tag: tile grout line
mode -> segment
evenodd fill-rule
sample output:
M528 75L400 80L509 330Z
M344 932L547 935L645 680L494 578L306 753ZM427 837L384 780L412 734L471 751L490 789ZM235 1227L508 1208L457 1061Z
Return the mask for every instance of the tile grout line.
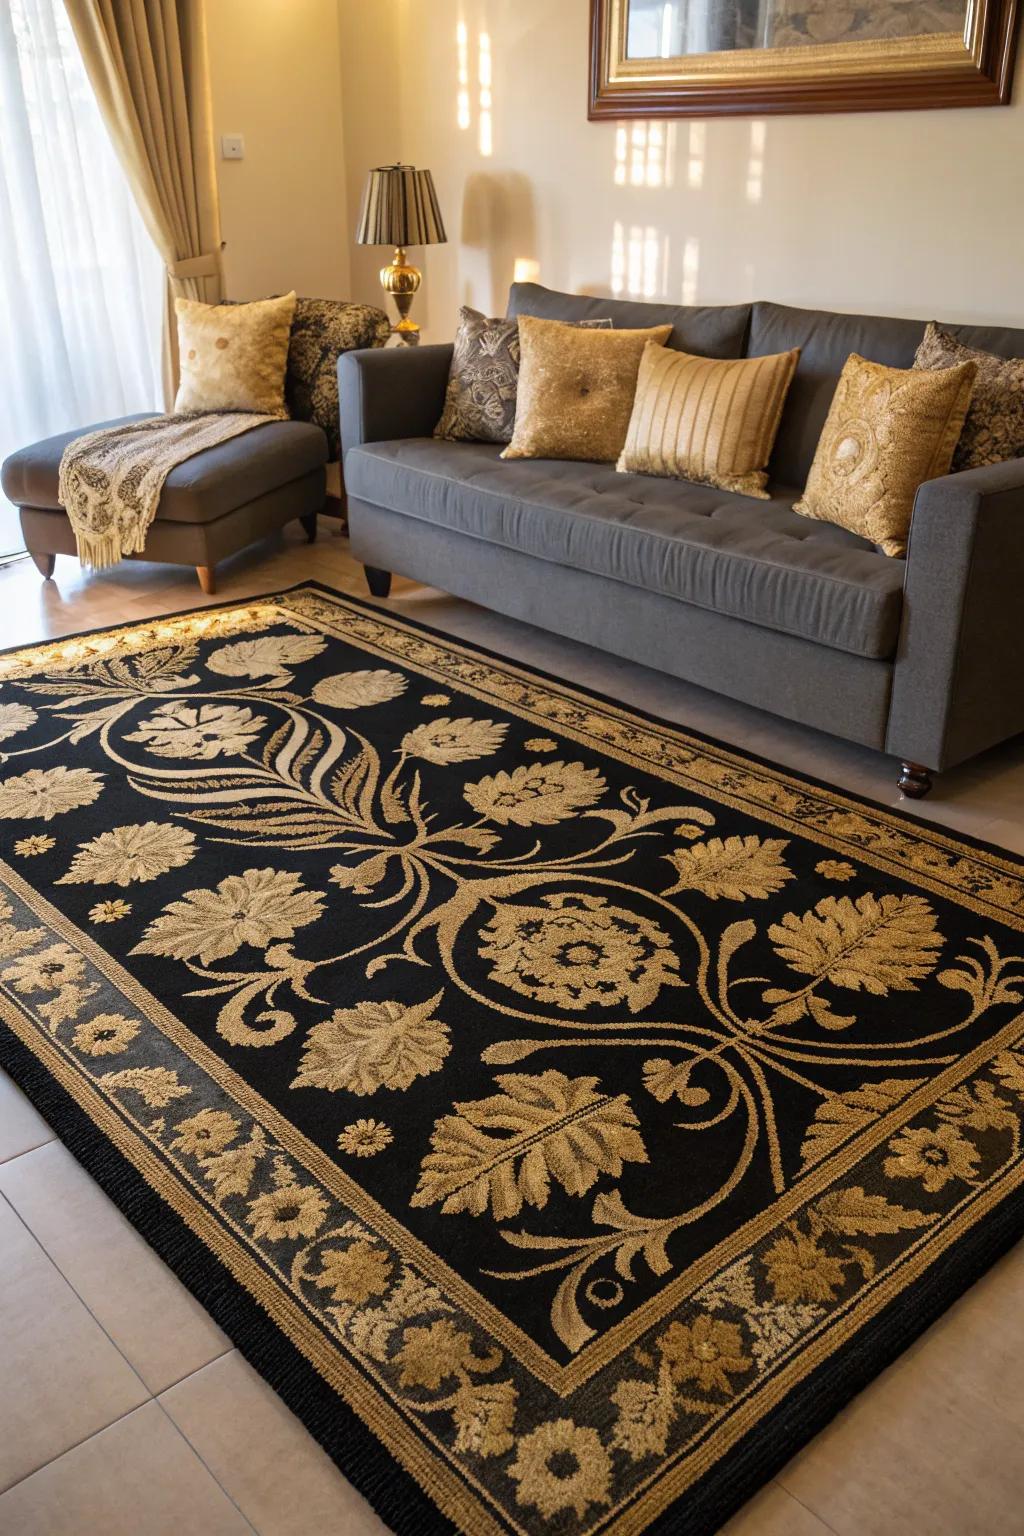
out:
M163 1385L157 1390L151 1389L134 1363L112 1336L30 1225L21 1214L0 1183L0 1196L11 1209L49 1261L65 1281L93 1319L139 1378L152 1399L177 1386L199 1371L237 1349L237 1347L226 1333L227 1347L203 1362ZM30 1148L5 1160L0 1160L0 1171L24 1156L29 1157L44 1147L55 1143L71 1156L70 1149L55 1135L50 1142L41 1143L36 1147ZM182 1284L174 1273L147 1243L146 1248L191 1298L191 1294ZM75 1166L83 1173L90 1183L105 1198L109 1198L89 1172L75 1160ZM136 1236L140 1235L130 1221L119 1211L129 1228ZM208 1320L213 1321L207 1309L198 1304Z
M774 1484L789 1498L793 1500L797 1505L803 1508L833 1536L843 1536L840 1532L824 1518L820 1513L791 1491L781 1480L781 1475L777 1475L773 1480Z
M0 1199L3 1199L43 1255L54 1268L113 1347L129 1367L147 1394L147 1399L153 1399L154 1395L137 1368L113 1338L106 1327L96 1315L73 1283L6 1193L0 1188Z
M174 1431L190 1449L215 1484L221 1491L254 1536L262 1536L257 1527L252 1523L193 1442L178 1423L173 1418L159 1395L152 1399ZM181 1380L189 1380L188 1375ZM193 1371L190 1375L198 1374ZM200 1366L199 1370L206 1369Z
M146 1401L153 1401L153 1395L137 1370L120 1349L64 1273L3 1190L0 1188L0 1199L24 1229L46 1260L61 1277L86 1311L131 1370L146 1393ZM58 1453L13 1482L0 1492L0 1496L70 1452L76 1449L115 1424L121 1422L146 1404L141 1403L114 1418ZM10 1159L5 1160L5 1164L38 1148L33 1148Z
M141 1403L114 1418L66 1447L56 1455L41 1463L0 1490L0 1509L2 1509L4 1497L38 1474L53 1466L65 1456L70 1454L117 1425L122 1423L144 1408L154 1399L150 1398L145 1402Z
M232 1353L238 1353L238 1346L225 1334L227 1341L227 1347L209 1359L187 1371L152 1394L155 1400L159 1400L164 1394L175 1389L210 1366L224 1359ZM205 1315L210 1316L203 1308Z
M92 1310L84 1298L5 1193L0 1189L0 1199L7 1205L39 1250L62 1278L87 1313L136 1377L146 1394L146 1400L97 1429L25 1475L31 1477L73 1450L79 1448L151 1402L156 1404L175 1432L189 1448L223 1494L255 1536L261 1535L248 1519L235 1500L193 1444L171 1417L157 1395L153 1393L137 1368ZM169 1390L197 1372L191 1372L163 1390ZM7 1492L19 1485L26 1478L19 1478L2 1492ZM235 1349L235 1345L215 1358L222 1358Z
M54 1133L48 1138L30 1147L24 1147L19 1151L4 1157L0 1157L0 1167L4 1167L14 1162L19 1158L27 1155L60 1139ZM0 1076L6 1078L8 1074L0 1072ZM6 1079L13 1083L13 1079Z

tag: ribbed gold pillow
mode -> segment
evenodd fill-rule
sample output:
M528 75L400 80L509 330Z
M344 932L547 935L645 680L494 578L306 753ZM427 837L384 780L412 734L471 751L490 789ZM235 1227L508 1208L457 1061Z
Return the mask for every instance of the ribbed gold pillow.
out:
M830 522L866 537L891 556L904 555L917 489L924 482L947 474L963 427L977 373L977 363L968 361L943 370L903 370L877 364L851 353L843 370L818 444L803 497L793 509L809 518Z
M628 429L641 357L648 342L665 343L673 329L670 325L634 330L575 329L559 322L524 316L519 318L520 364L515 422L512 439L501 458L545 458L615 462L622 450Z
M174 301L177 318L181 376L174 409L176 413L243 411L286 417L284 385L291 326L296 304L295 292L282 297L234 305L210 305L183 299Z
M617 464L618 471L680 478L766 499L767 467L786 397L800 354L799 349L762 357L736 360L709 359L648 345L643 354L625 446Z

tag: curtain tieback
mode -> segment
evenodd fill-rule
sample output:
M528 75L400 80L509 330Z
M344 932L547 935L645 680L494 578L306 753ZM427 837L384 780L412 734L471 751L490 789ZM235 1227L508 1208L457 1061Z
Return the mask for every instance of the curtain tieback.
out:
M172 279L181 280L211 276L217 276L219 272L219 251L197 255L167 264L167 272Z

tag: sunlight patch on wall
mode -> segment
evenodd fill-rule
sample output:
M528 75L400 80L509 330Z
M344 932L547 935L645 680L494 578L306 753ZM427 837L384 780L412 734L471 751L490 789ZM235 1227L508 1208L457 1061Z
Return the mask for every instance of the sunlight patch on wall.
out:
M628 137L628 130L626 126L620 124L616 131L615 140L615 154L614 181L616 185L625 185L627 181Z
M632 128L631 183L637 186L659 186L662 180L663 166L660 124L649 124L637 123Z
M468 30L465 21L460 20L456 29L457 79L457 124L460 130L468 130L471 122L469 84L469 65Z
M479 126L478 145L481 156L490 157L493 153L492 92L492 64L491 41L489 33L481 32L479 36L478 58L479 112Z
M702 122L692 122L689 126L687 177L688 186L697 191L703 186L706 151L706 125Z
M629 126L620 123L615 134L613 179L616 185L654 188L671 187L674 177L675 123L639 122Z
M476 57L476 73L477 140L480 154L488 158L493 155L493 68L491 35L486 31L480 31L477 38ZM456 69L457 75L456 114L457 126L462 131L469 131L472 125L474 101L470 75L470 41L469 30L464 20L460 20L456 27Z
M513 279L515 283L526 282L537 282L540 276L540 262L531 258L520 257L515 259L513 273Z
M648 299L653 299L665 294L666 289L669 251L669 239L653 226L634 225L626 226L620 221L614 223L610 262L610 285L613 296Z
M758 203L762 200L764 180L764 162L767 124L763 121L752 121L750 128L750 150L748 162L746 195L749 202Z

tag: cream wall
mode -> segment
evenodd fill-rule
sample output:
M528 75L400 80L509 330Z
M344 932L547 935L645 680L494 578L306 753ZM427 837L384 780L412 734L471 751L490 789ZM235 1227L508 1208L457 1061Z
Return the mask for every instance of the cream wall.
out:
M400 0L336 0L342 65L341 70L342 107L346 149L347 209L345 236L349 246L352 297L376 304L385 303L378 279L379 268L390 258L390 252L372 247L359 247L352 243L368 168L401 160L400 86L401 22L406 19ZM425 0L428 8L437 0Z
M426 282L414 312L435 339L451 336L459 302L500 313L518 259L550 286L679 301L723 302L758 297L862 311L1024 323L1024 101L1020 89L1012 108L660 123L624 128L586 121L588 0L341 0L342 87L349 158L349 222L354 222L365 167L397 156L434 172L451 244L422 253ZM352 267L356 296L374 300L380 253L360 253Z
M206 0L213 120L228 297L251 298L295 288L300 294L319 297L348 297L350 282L350 256L342 113L342 73L337 0ZM245 159L225 162L219 154L222 133L244 134Z

